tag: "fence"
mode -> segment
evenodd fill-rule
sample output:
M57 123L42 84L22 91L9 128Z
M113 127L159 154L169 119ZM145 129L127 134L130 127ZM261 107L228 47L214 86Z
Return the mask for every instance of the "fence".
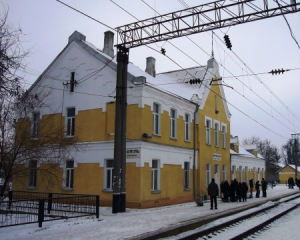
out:
M0 202L0 227L12 226L17 225L33 223L38 223L38 227L42 227L42 223L45 221L64 219L87 216L91 216L95 215L99 219L99 204L100 200L99 196L95 195L64 194L58 193L42 193L36 192L14 191L9 192L9 201L4 201ZM12 200L13 198L19 200Z

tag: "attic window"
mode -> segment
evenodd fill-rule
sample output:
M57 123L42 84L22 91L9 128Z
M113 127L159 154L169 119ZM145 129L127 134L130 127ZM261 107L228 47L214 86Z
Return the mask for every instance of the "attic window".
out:
M74 92L75 84L76 80L75 82L75 72L71 72L70 85L70 92Z

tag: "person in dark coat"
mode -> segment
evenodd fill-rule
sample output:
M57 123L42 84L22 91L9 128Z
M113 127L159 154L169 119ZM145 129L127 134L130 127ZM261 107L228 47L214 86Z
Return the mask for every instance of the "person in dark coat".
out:
M222 201L224 201L224 182L223 180L220 184L221 196Z
M242 186L242 196L243 202L246 201L247 197L248 187L245 181L244 183L243 181Z
M214 201L215 209L217 209L217 197L219 193L219 188L217 184L216 185L215 180L216 179L212 178L211 182L208 186L208 194L210 197L211 204L211 208L210 208L212 211L213 207L213 203Z
M261 185L263 196L263 197L267 197L267 192L266 191L267 187L267 183L264 178L262 178Z
M231 182L229 192L230 190L230 200L231 202L235 202L236 201L235 196L235 184L233 180Z
M228 202L229 192L229 187L230 189L228 181L226 179L223 185L224 200L224 202Z
M250 180L249 180L250 194L249 198L252 198L253 196L253 179L252 179Z
M238 201L241 202L242 196L242 186L241 182L238 182L237 185L236 192Z
M256 198L259 198L260 196L260 186L261 186L258 180L255 185L256 193Z

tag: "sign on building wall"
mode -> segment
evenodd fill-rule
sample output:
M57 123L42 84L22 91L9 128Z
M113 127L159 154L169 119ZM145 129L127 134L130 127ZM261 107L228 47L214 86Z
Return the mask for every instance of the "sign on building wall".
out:
M133 158L140 158L140 148L129 148L131 149L126 149L126 159Z
M221 154L215 154L214 152L213 156L213 160L217 161L221 161Z

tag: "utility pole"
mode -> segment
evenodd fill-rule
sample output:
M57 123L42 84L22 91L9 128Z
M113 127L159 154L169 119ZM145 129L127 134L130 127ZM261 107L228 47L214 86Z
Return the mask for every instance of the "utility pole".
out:
M113 190L112 209L112 213L125 212L126 208L126 122L127 100L127 71L129 55L129 49L119 45L117 48L117 70L116 93L115 123L114 153L113 181Z
M292 139L294 139L294 148L293 153L295 168L295 182L298 178L297 173L298 157L298 140L300 133L296 133L298 134L290 134L292 135Z

